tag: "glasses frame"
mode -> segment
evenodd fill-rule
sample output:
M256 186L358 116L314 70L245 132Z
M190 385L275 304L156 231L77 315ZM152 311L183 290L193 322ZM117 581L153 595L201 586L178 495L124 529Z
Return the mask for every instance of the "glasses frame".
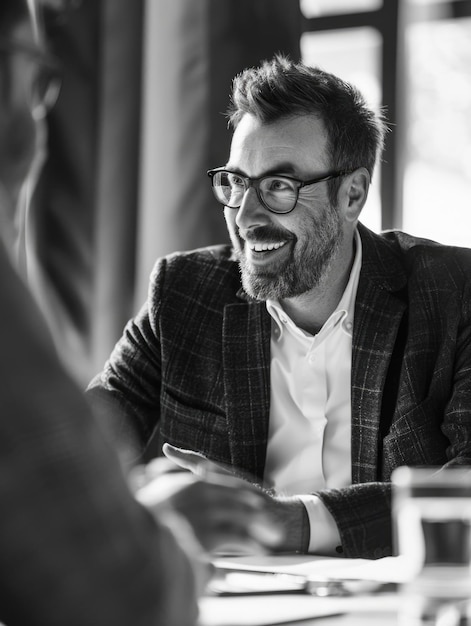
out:
M257 178L251 178L223 167L218 167L207 171L207 175L210 176L213 192L218 202L224 206L233 209L239 209L242 203L243 198L250 187L253 187L261 204L269 211L275 214L287 214L294 210L297 204L299 196L299 192L301 188L340 177L351 173L356 170L345 170L335 171L309 180L303 181L291 176L281 174L277 175L270 174ZM260 190L260 185L262 181L268 178L278 178L276 177L288 180L296 184L296 197L292 207L284 211L276 210L270 207L264 199ZM236 175L244 182L245 190L240 203L236 205L229 205L223 201L218 197L214 183L214 176L218 173L224 173Z

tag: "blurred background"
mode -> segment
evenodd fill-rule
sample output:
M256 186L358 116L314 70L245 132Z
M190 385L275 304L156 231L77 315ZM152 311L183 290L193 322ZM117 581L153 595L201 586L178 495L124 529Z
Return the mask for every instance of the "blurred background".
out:
M392 130L388 135L384 159L379 168L361 221L376 231L395 227L449 244L471 246L471 0L77 0L69 13L46 23L52 49L61 64L62 86L58 101L48 118L47 160L28 208L24 245L25 270L52 325L57 344L73 375L84 385L100 369L127 321L145 300L149 274L156 258L169 252L224 242L228 238L221 209L212 196L205 169L225 164L231 136L224 116L233 75L279 51L332 72L357 85L374 108L384 108Z

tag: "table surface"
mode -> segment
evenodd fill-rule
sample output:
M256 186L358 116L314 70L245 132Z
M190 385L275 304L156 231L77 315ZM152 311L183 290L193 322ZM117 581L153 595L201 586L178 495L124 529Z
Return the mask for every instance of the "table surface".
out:
M226 598L219 598L220 602L216 610L208 610L207 605L202 604L199 626L274 626L278 624L285 626L377 626L398 626L397 611L355 610L346 612L342 614L335 614L322 617L303 618L286 621L284 617L279 618L283 621L273 620L268 615L266 620L261 620L259 614L252 619L252 614L245 614L242 597L225 606ZM259 596L257 600L261 612L272 603L276 596ZM235 609L239 600L241 605L241 610Z
M381 583L394 581L398 583L402 564L394 557L383 559L375 562L362 559L347 559L336 557L323 557L312 555L283 555L281 556L229 558L216 559L214 563L218 572L217 585L212 588L213 593L231 590L229 595L207 595L200 600L200 626L274 626L279 623L288 626L302 625L308 626L396 626L398 622L397 614L402 602L399 594L391 590L391 586L384 587ZM328 597L305 593L279 593L280 585L291 584L293 573L297 579L308 576L310 580L318 580L365 581L367 585L349 587L338 595L336 587ZM248 585L251 591L263 589L266 593L233 593L242 586ZM222 575L222 590L219 584ZM229 580L229 587L223 586Z

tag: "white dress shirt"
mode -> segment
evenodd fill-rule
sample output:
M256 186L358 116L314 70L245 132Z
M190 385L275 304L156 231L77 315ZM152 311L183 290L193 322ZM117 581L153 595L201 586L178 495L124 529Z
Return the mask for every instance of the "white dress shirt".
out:
M272 318L271 349L271 390L269 432L264 480L267 487L272 487L279 495L299 495L307 510L311 529L309 552L333 553L339 542L339 535L332 517L318 497L310 494L323 488L339 488L351 484L351 370L353 315L362 257L361 242L358 232L355 232L356 253L348 283L337 307L316 335L312 335L297 327L276 300L267 300L267 309Z

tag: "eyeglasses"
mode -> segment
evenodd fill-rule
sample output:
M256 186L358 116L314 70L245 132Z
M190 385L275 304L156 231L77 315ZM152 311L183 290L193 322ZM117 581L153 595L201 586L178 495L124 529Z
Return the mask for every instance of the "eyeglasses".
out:
M7 55L20 54L24 54L31 58L38 66L38 70L34 77L34 82L31 89L31 103L34 116L38 118L44 116L55 104L59 95L62 81L62 75L60 63L52 56L46 52L34 46L27 43L11 39L0 39L0 52Z
M326 181L348 174L355 170L344 170L327 174L307 181L303 181L287 176L269 175L258 178L250 178L223 168L216 168L206 172L211 179L213 192L216 198L220 203L229 208L240 208L245 194L249 187L253 186L262 205L270 211L277 214L283 214L291 212L295 207L298 200L299 190L304 187Z

